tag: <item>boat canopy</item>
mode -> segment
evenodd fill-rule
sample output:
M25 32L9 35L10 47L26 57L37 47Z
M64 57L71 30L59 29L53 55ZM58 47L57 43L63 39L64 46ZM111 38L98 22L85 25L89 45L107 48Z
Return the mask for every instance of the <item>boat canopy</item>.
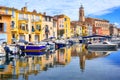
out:
M85 36L81 38L92 38L96 37L103 38L112 38L110 36L106 36L100 35L93 35L89 36Z

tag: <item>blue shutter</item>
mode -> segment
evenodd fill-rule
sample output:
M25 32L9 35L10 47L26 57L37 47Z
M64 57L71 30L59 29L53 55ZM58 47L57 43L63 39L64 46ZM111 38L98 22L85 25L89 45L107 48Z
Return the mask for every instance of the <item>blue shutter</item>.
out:
M7 26L6 22L5 24L4 22L4 30L2 31L6 32Z

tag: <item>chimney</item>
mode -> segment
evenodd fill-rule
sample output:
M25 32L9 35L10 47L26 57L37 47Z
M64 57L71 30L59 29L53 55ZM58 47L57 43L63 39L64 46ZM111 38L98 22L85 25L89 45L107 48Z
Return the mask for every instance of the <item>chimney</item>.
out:
M46 12L42 13L45 15L46 15Z
M33 12L36 13L38 12L34 9Z
M23 7L22 9L21 7L21 11L27 12L27 7Z

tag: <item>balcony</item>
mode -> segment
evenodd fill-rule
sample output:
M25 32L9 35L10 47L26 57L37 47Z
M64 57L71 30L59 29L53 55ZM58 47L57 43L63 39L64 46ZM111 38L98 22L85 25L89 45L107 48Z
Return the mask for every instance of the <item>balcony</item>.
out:
M11 28L11 32L17 33L18 32L18 28Z
M28 31L26 30L19 29L19 33L22 34L28 34Z
M39 30L35 30L35 34L40 34L41 31Z
M28 19L26 18L19 18L19 22L22 23L27 23L28 21Z
M40 23L42 22L42 20L36 19L31 19L31 22Z

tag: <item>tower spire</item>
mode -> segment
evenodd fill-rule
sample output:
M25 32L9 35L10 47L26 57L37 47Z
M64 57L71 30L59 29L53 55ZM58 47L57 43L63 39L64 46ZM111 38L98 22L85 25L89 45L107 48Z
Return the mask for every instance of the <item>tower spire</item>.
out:
M25 2L25 7L27 7L28 2Z
M84 12L84 8L82 4L81 5L79 9L79 21L84 22L85 20Z

